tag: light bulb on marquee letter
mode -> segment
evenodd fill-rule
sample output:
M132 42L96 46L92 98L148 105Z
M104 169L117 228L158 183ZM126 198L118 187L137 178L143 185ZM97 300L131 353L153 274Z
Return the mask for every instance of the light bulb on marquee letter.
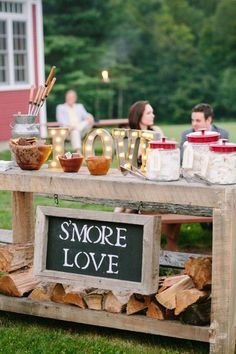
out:
M118 166L127 164L127 163L132 165L137 166L138 154L140 139L140 130L136 130L117 128L112 129L112 134L115 141L116 149L116 153L118 162Z
M94 155L94 145L96 137L100 138L102 143L103 155L107 157L112 159L113 153L113 141L112 137L108 131L104 129L98 128L99 129L94 129L88 133L84 140L83 147L83 154L85 158L89 157Z
M58 155L63 155L64 153L64 143L69 131L69 129L67 128L48 128L48 135L51 139L52 137L53 153L53 159L50 163L49 161L49 168L59 168L60 166L59 160L58 159Z
M148 141L155 140L160 140L161 136L159 132L150 130L142 130L141 133L141 137L140 141L141 149L142 161L141 170L142 172L146 172L146 165L147 155L146 151L148 146Z

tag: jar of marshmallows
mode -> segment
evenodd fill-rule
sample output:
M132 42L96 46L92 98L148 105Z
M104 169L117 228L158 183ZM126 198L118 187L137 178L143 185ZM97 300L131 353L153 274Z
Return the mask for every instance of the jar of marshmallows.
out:
M180 152L175 141L169 141L164 137L159 141L150 141L147 151L147 163L146 167L147 167L146 177L151 180L158 181L171 181L178 180L180 175Z
M212 143L216 143L219 139L220 134L217 132L207 131L204 129L199 130L199 131L191 133L187 135L187 140L183 146L184 151L183 152L183 156L182 167L183 177L192 177L196 174L200 175L203 167L206 166L207 160L207 156L209 149L209 145Z
M219 144L211 144L209 147L209 151L207 155L206 167L205 171L202 171L202 176L206 178L210 182L214 184L236 184L236 144L232 143L228 143L226 139L222 139Z

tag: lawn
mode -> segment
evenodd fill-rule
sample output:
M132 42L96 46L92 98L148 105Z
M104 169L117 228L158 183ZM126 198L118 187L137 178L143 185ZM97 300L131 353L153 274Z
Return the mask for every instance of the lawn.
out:
M0 353L19 354L27 353L74 354L80 353L121 354L140 354L144 353L151 354L181 354L194 353L199 354L208 353L209 348L207 343L203 343L166 337L128 332L76 324L8 313L0 312ZM211 231L207 230L203 230L199 224L193 224L191 225L182 225L180 235L179 243L179 248L183 250L189 249L196 250L200 253L211 249ZM0 192L0 228L11 229L11 208L9 203L10 197L10 192ZM170 138L175 138L178 142L182 131L189 126L180 125L168 126L160 126L164 131L166 136ZM220 126L230 131L232 141L236 142L236 123L219 123ZM102 208L97 206L84 206L79 203L60 201L60 206L82 208ZM36 205L54 205L54 198L48 198L36 197ZM9 159L11 154L7 151L0 154L0 159ZM163 239L163 246L165 243L165 239ZM109 207L105 210L112 210Z
M191 125L184 124L186 125L160 125L165 135L170 139L174 138L177 142L180 142L181 137L181 133L185 130L191 127L189 126ZM228 131L230 136L230 141L236 143L236 123L234 122L214 122L216 125Z

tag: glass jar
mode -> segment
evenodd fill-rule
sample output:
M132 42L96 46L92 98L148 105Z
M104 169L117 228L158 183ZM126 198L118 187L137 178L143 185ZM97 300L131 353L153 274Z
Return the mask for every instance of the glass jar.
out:
M196 174L200 175L202 170L202 169L206 167L207 160L207 156L209 149L210 143L214 143L218 141L220 134L217 132L207 131L204 129L199 130L199 131L191 133L187 135L187 141L183 144L184 153L183 151L182 171L184 177L192 177Z
M11 126L12 130L11 132L12 138L17 138L24 137L28 138L33 137L39 138L40 133L39 130L39 125L35 123L36 117L37 116L25 114L15 114L13 115L14 119L13 124L9 126ZM11 153L11 158L15 166L16 164L15 157L13 153Z
M148 179L158 181L171 181L178 180L180 175L180 150L176 146L176 141L167 141L165 137L161 137L163 138L159 141L150 141L147 151L147 170L146 175Z
M12 127L11 125L12 131L12 138L25 137L34 137L38 138L39 136L39 131L38 124L35 123L36 117L37 116L25 114L14 114L13 117L14 117L14 121Z
M206 171L202 173L205 178L210 182L216 184L236 184L236 144L232 143L226 143L227 139L222 139L220 144L212 144L209 146L209 150L207 158L207 164Z

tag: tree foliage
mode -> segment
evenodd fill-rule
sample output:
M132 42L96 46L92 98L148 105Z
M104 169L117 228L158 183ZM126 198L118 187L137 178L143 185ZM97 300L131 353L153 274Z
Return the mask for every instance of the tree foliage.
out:
M192 106L203 101L212 104L216 111L216 116L231 118L236 112L235 94L236 84L236 2L231 0L148 0L105 0L69 0L65 2L61 0L43 0L46 68L48 72L51 65L57 65L57 83L48 105L49 117L55 119L55 105L64 101L65 90L73 87L78 93L80 99L97 118L127 116L128 108L134 101L147 99L154 107L158 121L173 123L187 123ZM101 79L102 69L109 69L110 83L104 83Z

